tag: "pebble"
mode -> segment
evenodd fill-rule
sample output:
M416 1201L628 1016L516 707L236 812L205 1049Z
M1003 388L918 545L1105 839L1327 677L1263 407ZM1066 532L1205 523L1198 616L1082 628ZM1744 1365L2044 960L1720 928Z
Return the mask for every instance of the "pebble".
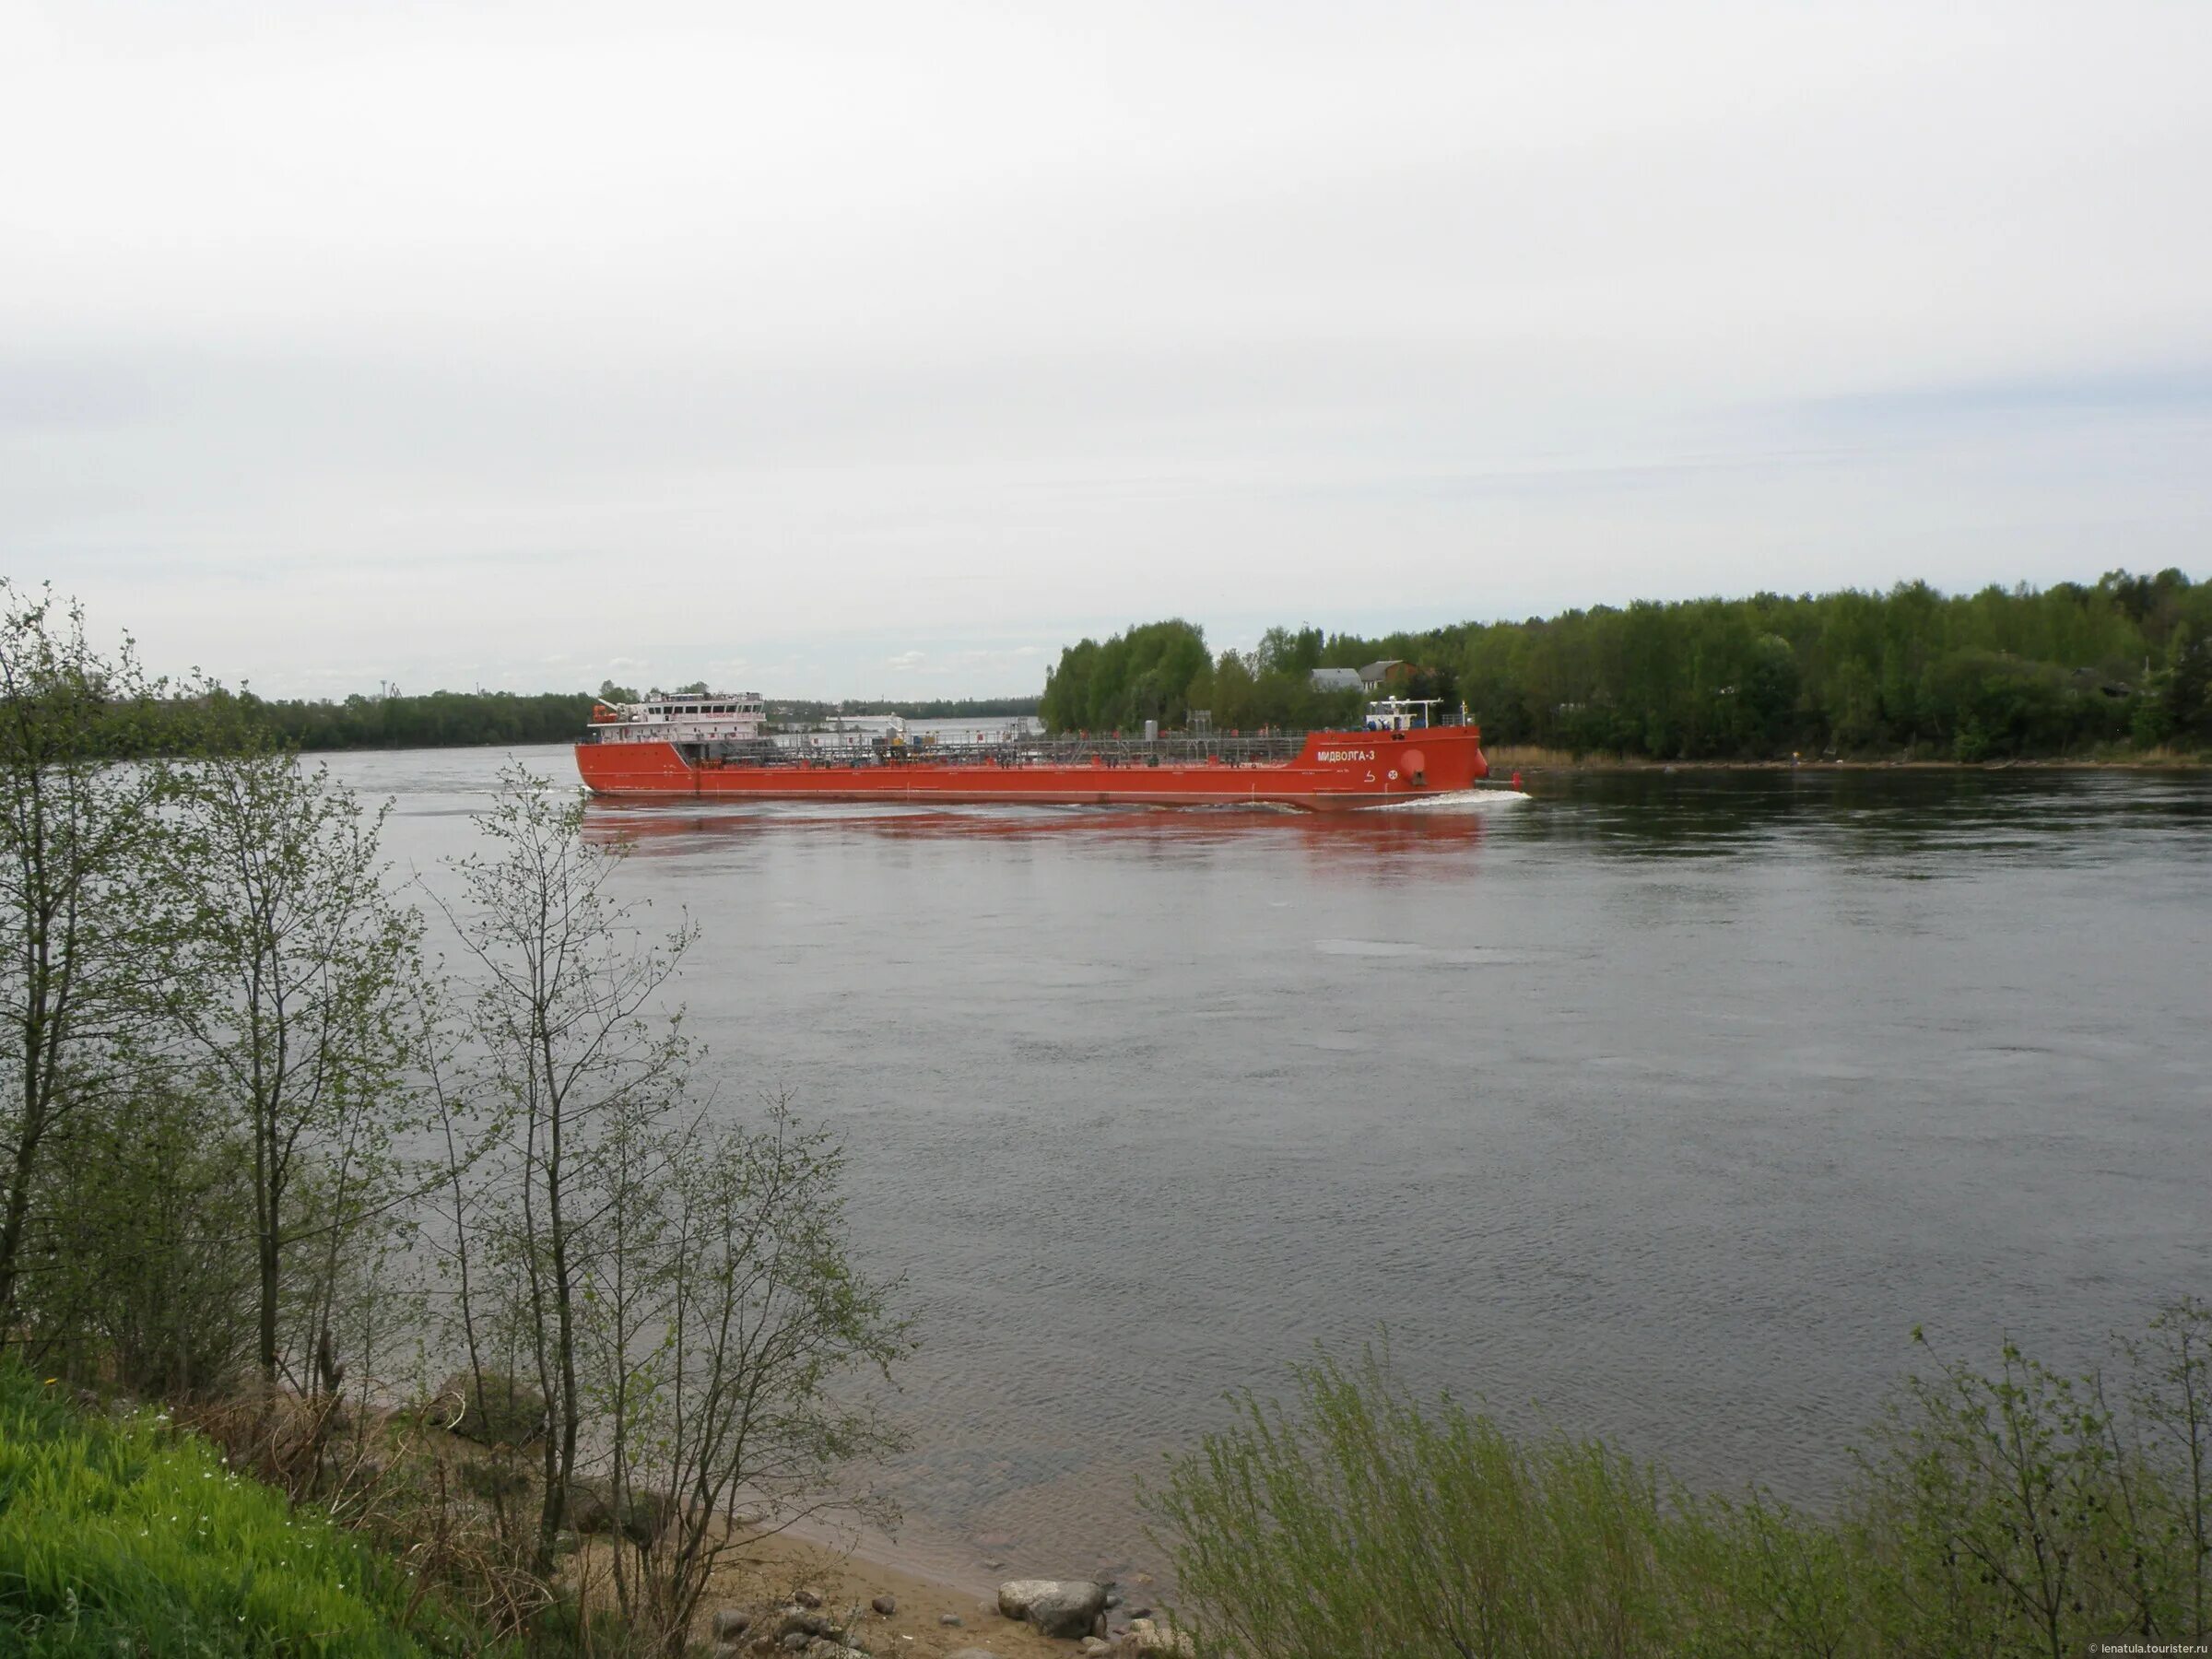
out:
M712 1629L715 1641L725 1642L734 1641L744 1634L751 1626L752 1617L749 1612L734 1608L725 1608L717 1611L713 1617Z
M893 1617L897 1610L896 1599L893 1595L887 1594L875 1596L870 1605L876 1613L886 1618Z
M951 1628L962 1627L964 1622L959 1615L948 1612L938 1615L938 1623L942 1626Z
M807 1608L819 1608L823 1604L823 1598L819 1591L809 1588L801 1588L794 1594L794 1600L798 1606Z

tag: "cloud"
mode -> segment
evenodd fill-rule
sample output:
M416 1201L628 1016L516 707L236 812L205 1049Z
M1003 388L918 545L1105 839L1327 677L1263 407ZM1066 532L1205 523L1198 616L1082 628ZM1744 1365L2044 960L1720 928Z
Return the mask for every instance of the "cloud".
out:
M1389 627L1740 587L2036 580L2195 560L2209 544L2212 219L2199 210L2198 157L2212 151L2212 9L2166 6L1483 7L1131 5L1102 11L845 4L780 11L704 5L285 8L107 3L31 9L0 65L0 146L37 158L0 201L0 518L17 578L53 577L166 667L194 661L270 689L540 678L747 676L773 695L1035 691L1062 641L1178 611L1240 644L1274 620Z
M1814 421L1890 428L1900 422L1984 422L2007 418L2093 416L2102 418L2203 418L2212 415L2212 361L2183 361L2133 368L2117 366L2067 374L2042 374L1897 386L1811 400L1801 410Z

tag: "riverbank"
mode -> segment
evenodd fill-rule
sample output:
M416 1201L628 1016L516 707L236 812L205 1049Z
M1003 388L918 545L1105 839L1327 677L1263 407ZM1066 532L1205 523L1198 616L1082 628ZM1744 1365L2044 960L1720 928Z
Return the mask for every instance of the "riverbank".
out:
M19 1478L0 1481L0 1553L16 1570L0 1575L0 1650L15 1652L10 1637L43 1633L42 1653L88 1655L157 1631L214 1655L262 1651L254 1641L272 1638L338 1655L476 1652L479 1633L452 1618L492 1581L444 1574L454 1599L441 1610L409 1592L418 1559L406 1531L357 1524L374 1511L390 1518L391 1482L440 1471L439 1491L475 1490L490 1454L472 1443L408 1425L407 1414L370 1414L373 1442L335 1441L327 1467L377 1472L334 1501L300 1501L251 1474L222 1442L181 1429L168 1410L102 1404L97 1395L41 1381L11 1363L0 1366L0 1467ZM1000 1659L1055 1659L1085 1651L1082 1639L1054 1640L999 1611L995 1583L949 1581L924 1564L816 1535L787 1531L740 1538L711 1578L691 1633L701 1649L772 1651L795 1613L812 1613L877 1659L986 1653ZM596 1613L614 1614L610 1552L630 1546L596 1533L569 1557L560 1583ZM1148 1615L1149 1580L1115 1586L1105 1628L1118 1638L1133 1618ZM474 1559L465 1546L448 1554L447 1568ZM742 1641L723 1646L733 1624L742 1624ZM217 1407L207 1420L244 1420ZM529 1645L485 1650L518 1656Z
M787 1532L754 1539L745 1546L745 1559L726 1565L714 1577L696 1634L701 1641L711 1640L715 1611L733 1608L752 1616L748 1631L759 1630L803 1591L819 1598L822 1608L839 1618L853 1607L862 1610L853 1629L877 1659L947 1659L976 1650L1005 1659L1061 1659L1082 1651L1081 1641L1048 1639L1028 1624L1001 1617L994 1590L973 1583L946 1582L924 1563L841 1547L828 1541ZM1109 1612L1109 1630L1126 1624L1128 1613L1147 1611L1143 1583L1116 1586L1124 1604Z

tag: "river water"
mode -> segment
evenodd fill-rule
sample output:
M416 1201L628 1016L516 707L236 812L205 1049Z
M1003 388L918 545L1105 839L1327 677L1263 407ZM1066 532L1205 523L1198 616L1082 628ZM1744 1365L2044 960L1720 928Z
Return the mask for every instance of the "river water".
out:
M2177 1291L2212 1294L2212 782L2199 773L1811 771L1552 776L1469 811L1308 817L1241 811L594 804L586 833L631 842L619 889L703 926L681 990L725 1111L782 1088L848 1145L856 1249L873 1270L905 1275L922 1344L895 1400L917 1443L895 1473L915 1561L952 1577L1156 1567L1131 1504L1131 1478L1224 1418L1224 1390L1279 1390L1289 1363L1388 1334L1396 1368L1416 1387L1481 1398L1512 1422L1606 1434L1706 1484L1759 1480L1812 1501L1832 1490L1883 1392L1912 1363L1912 1325L1948 1354L1981 1359L2006 1335L2070 1363ZM395 806L386 849L405 866L465 851L502 755L467 750L336 757L341 779ZM541 771L573 777L566 748L521 751Z

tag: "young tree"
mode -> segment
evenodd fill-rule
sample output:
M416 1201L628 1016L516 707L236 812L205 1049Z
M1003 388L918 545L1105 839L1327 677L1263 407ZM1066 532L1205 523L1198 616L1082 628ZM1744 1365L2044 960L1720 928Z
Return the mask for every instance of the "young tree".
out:
M1879 1564L1876 1612L1887 1650L2030 1653L2061 1659L2138 1630L2162 1630L2168 1609L2144 1600L2145 1563L2169 1547L2154 1514L2165 1508L2161 1478L2116 1429L2100 1376L2069 1379L2006 1342L1994 1376L1954 1361L1936 1377L1912 1376L1876 1431L1879 1454L1865 1461L1854 1521Z
M389 1152L408 1114L414 991L419 976L419 918L396 904L385 888L378 845L384 810L368 812L322 769L308 773L288 753L263 750L201 763L188 771L178 821L164 841L171 886L190 899L190 913L167 966L168 1012L194 1059L205 1087L251 1140L258 1321L256 1361L265 1383L273 1385L288 1359L313 1353L324 1388L334 1387L333 1300L347 1254L401 1196Z
M491 1128L472 1198L455 1182L451 1198L470 1236L451 1252L477 1390L488 1390L485 1352L517 1351L544 1406L535 1548L537 1571L548 1573L562 1532L607 1525L637 1547L634 1558L617 1549L616 1589L626 1611L676 1653L714 1567L731 1547L738 1497L776 1505L784 1521L833 1507L880 1512L867 1498L839 1495L839 1468L898 1443L873 1408L830 1387L853 1371L885 1368L905 1348L905 1328L886 1311L894 1288L870 1283L844 1258L836 1150L777 1103L759 1130L707 1126L693 1088L694 1053L664 994L695 933L682 925L656 940L606 888L626 850L582 840L581 802L510 766L496 805L479 819L492 851L458 863L464 898L448 912L481 978L472 1012L479 1124Z
M677 1656L715 1570L740 1546L735 1524L740 1495L773 1512L780 1527L836 1509L888 1520L889 1508L874 1495L840 1489L846 1465L895 1449L902 1441L866 1398L828 1385L861 1371L883 1373L906 1349L905 1327L888 1311L895 1287L872 1284L846 1259L837 1189L842 1157L820 1131L803 1128L780 1099L758 1130L648 1124L621 1137L604 1164L606 1248L593 1256L585 1324L585 1377L596 1420L606 1423L609 1505L638 1550L614 1555L617 1598L636 1630Z
M104 657L88 642L80 608L0 581L0 1017L4 1099L0 1100L0 1343L12 1334L41 1166L70 1115L100 1094L103 1046L142 1006L147 985L146 924L160 896L144 856L172 781L166 767L142 759L159 743L161 684L143 675L128 641Z
M655 1021L652 1007L694 935L681 926L657 944L644 940L629 912L604 890L618 855L582 841L580 803L555 795L523 766L509 764L495 805L477 820L493 851L457 861L465 901L446 913L482 975L469 1021L480 1054L482 1111L499 1128L480 1178L494 1195L478 1223L486 1257L465 1317L473 1324L479 1314L519 1330L547 1415L536 1552L540 1572L548 1572L577 1477L584 1409L580 1371L580 1324L610 1148L681 1100L688 1049L675 1020Z
M2186 1295L2161 1306L2143 1339L2121 1344L2130 1379L2128 1393L2134 1421L2146 1444L2148 1461L2166 1475L2152 1487L2145 1506L2154 1512L2142 1530L2169 1546L2136 1557L2158 1562L2171 1609L2163 1628L2146 1627L2145 1634L2201 1642L2212 1635L2212 1304Z

